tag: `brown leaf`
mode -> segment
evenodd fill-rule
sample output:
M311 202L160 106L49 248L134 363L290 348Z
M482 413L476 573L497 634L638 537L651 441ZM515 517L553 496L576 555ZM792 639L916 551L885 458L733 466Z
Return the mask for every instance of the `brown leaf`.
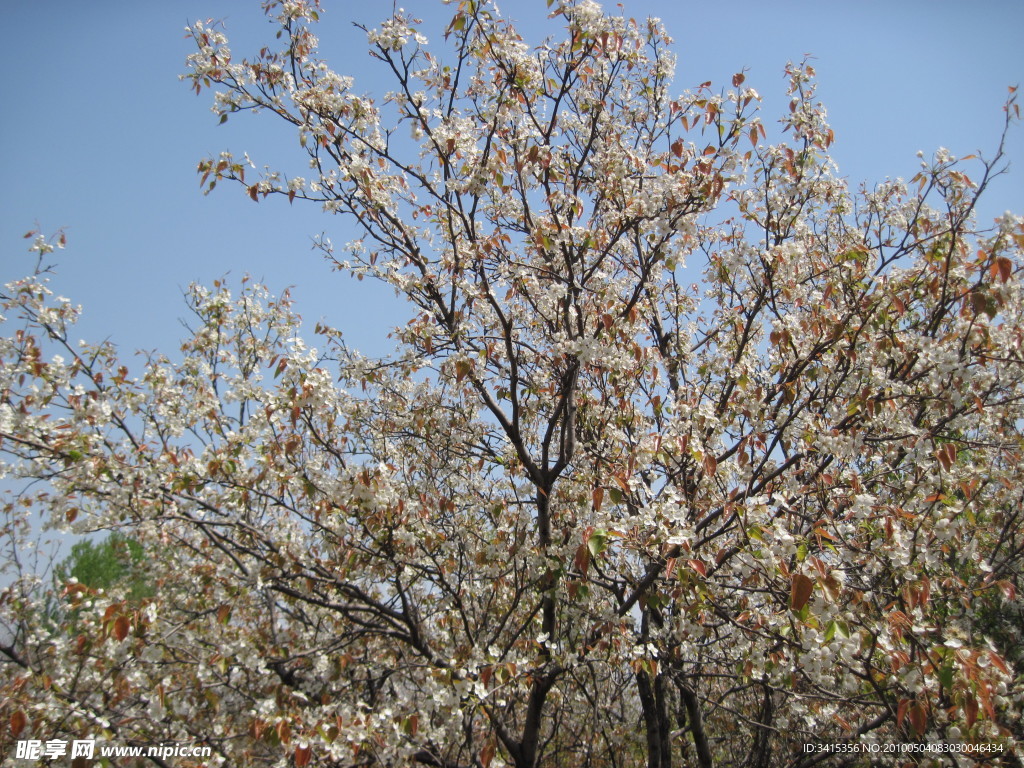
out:
M980 314L984 312L987 306L987 297L982 291L975 291L970 294L970 300L973 311L977 314Z
M1016 599L1016 589L1012 582L1005 580L1001 580L996 582L1003 594L1006 600L1012 601Z
M955 445L951 443L945 443L936 450L935 455L943 470L949 471L956 462L957 452Z
M964 708L967 727L970 728L976 723L979 712L979 707L977 699L972 695L968 695L964 703Z
M992 664L1005 674L1010 675L1010 670L1001 656L993 651L989 650L987 652Z
M910 706L909 713L910 721L916 735L920 736L923 735L927 727L927 713L922 703L916 701Z
M911 702L909 699L903 699L899 701L897 709L897 716L896 721L897 727L901 727L906 717L907 711Z
M593 507L595 511L600 512L604 495L604 488L599 486L594 489L592 493Z
M484 746L480 753L480 761L483 767L484 768L489 768L495 754L496 750L494 742L490 742Z
M19 710L12 714L10 721L10 727L12 736L17 737L24 728L27 723L27 718L24 712Z
M1001 257L996 260L996 264L1000 278L1004 283L1010 280L1013 269L1012 261L1009 258Z
M291 736L291 731L289 723L283 719L276 725L275 729L279 739L282 744L289 744Z
M707 475L712 476L716 474L717 470L717 459L710 452L704 455L703 463L703 467Z
M114 623L113 634L118 641L123 641L128 636L130 628L130 623L128 619L125 615L119 615Z
M802 610L809 600L813 590L814 584L814 580L807 576L802 574L794 574L792 578L790 600L790 606L792 610L797 611Z
M302 768L310 763L312 751L310 746L299 746L295 748L294 759L294 763L297 768Z
M574 560L574 566L577 571L582 574L585 579L589 570L590 554L589 546L585 542L577 548Z

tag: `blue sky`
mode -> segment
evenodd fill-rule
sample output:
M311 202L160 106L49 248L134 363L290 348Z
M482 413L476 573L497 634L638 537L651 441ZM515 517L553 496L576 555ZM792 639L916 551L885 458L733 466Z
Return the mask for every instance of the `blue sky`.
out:
M64 227L69 241L55 285L85 308L80 335L94 341L108 337L127 349L174 349L181 334L181 289L190 282L251 273L277 292L290 285L309 329L320 318L342 329L352 345L372 355L388 351L387 331L406 316L388 288L334 274L310 247L311 237L324 231L336 243L344 243L353 231L346 220L276 199L254 205L239 187L223 186L204 198L194 169L201 158L227 149L301 175L306 168L294 134L269 116L235 116L221 127L209 110L211 95L195 96L177 77L191 48L182 28L196 18L223 19L236 57L275 41L256 0L165 0L157 2L51 0L45 3L11 3L5 10L6 76L0 80L0 168L4 181L0 195L0 281L17 277L30 267L22 234L38 226L47 232ZM747 82L764 96L763 119L773 122L788 106L782 72L786 62L811 54L819 74L819 92L838 138L833 151L842 173L855 182L915 174L918 149L929 154L942 145L959 155L995 148L1007 86L1024 83L1024 56L1018 35L1024 27L1024 4L1018 0L904 0L848 2L734 2L623 0L627 16L660 16L676 41L678 92L707 80L727 86L732 73L747 68ZM353 19L372 25L388 15L392 2L325 2L321 50L337 71L355 75L365 90L383 90ZM1024 214L1024 126L1016 127L1009 143L1012 173L998 181L981 212L985 221L1007 209ZM523 33L533 41L558 31L554 23L544 24L544 0L505 0L504 14L524 21ZM406 0L405 7L429 18L424 26L433 45L444 43L437 31L455 10L430 0Z

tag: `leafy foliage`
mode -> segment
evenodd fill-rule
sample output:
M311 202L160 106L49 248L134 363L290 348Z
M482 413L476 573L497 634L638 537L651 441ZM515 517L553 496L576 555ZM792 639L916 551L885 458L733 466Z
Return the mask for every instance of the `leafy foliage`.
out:
M152 590L146 586L142 568L145 557L141 546L136 542L115 531L97 544L91 540L83 540L74 544L69 555L55 570L55 577L60 585L72 581L91 589L108 591L116 586L127 586L130 598L137 600L151 596Z
M56 734L101 731L128 743L202 739L225 765L672 766L821 764L804 743L982 742L1000 750L977 759L1013 761L1023 701L1013 622L992 618L1020 610L1024 304L1020 277L1024 221L1010 214L981 230L973 209L1001 162L1001 146L972 179L943 149L911 180L851 192L827 158L834 136L816 102L810 65L789 65L785 141L771 143L756 110L760 98L738 73L729 88L670 96L671 42L658 24L605 15L590 1L552 4L566 35L531 49L489 3L463 0L452 17L443 61L403 11L367 34L372 55L394 76L395 89L376 101L317 57L315 2L266 3L283 45L236 62L220 29L196 23L189 77L197 91L215 87L218 114L262 109L295 125L313 179L253 170L227 152L198 166L204 187L233 181L253 199L311 200L354 221L360 236L340 254L325 239L322 249L342 269L388 282L416 308L394 360L367 360L347 349L336 330L318 326L316 349L302 342L292 305L255 285L194 287L186 295L194 326L177 360L154 355L134 378L110 345L79 347L68 336L78 309L48 293L45 270L7 287L2 298L12 333L1 342L0 435L8 473L48 486L8 509L10 548L24 547L26 506L85 529L123 529L148 552L150 594L139 602L66 589L80 622L65 639L38 628L39 583L25 573L3 592L5 713L11 723Z

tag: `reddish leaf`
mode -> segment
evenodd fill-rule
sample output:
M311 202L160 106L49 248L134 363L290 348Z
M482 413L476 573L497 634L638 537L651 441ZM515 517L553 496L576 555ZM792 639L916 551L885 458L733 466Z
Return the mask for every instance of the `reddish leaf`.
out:
M909 699L903 699L898 702L896 723L897 727L901 727L906 717L907 711L911 702Z
M686 561L690 568L691 568L702 576L702 577L706 577L707 573L706 565L702 561L691 559Z
M980 683L978 692L981 700L981 704L989 719L994 720L996 719L996 713L992 701L990 684L984 683Z
M927 606L929 602L930 598L931 582L926 575L922 580L919 592L919 604L923 606Z
M970 300L972 309L976 314L980 314L984 312L987 306L987 297L982 291L975 291L970 294Z
M299 746L295 748L294 759L294 763L297 768L302 768L310 763L312 751L310 746Z
M740 87L745 80L745 75L741 72L733 75L732 79L732 83L734 87Z
M575 569L585 577L588 573L590 558L590 551L587 544L583 543L578 547L575 555L574 564Z
M120 614L114 622L113 633L118 641L122 641L129 635L130 625L128 618Z
M257 185L253 185L249 187L247 191L249 196L254 202L258 201L258 189Z
M1001 257L996 260L996 266L1002 282L1008 282L1011 276L1013 269L1012 261L1009 258Z
M705 473L711 476L715 475L717 471L717 460L710 452L704 455L703 466Z
M922 703L916 701L910 706L909 713L910 721L916 735L920 736L923 735L927 727L927 714Z
M978 700L973 696L969 694L964 703L964 710L966 718L966 723L968 728L974 727L973 726L977 720L979 710Z
M10 721L10 725L12 736L17 737L24 728L27 723L27 718L24 712L19 710L12 714Z
M814 582L810 577L802 574L794 574L792 578L790 600L790 606L792 610L797 611L802 610L809 600L813 590Z
M813 530L814 535L827 539L831 541L838 541L838 539L824 528L819 526Z
M945 443L936 450L934 454L943 470L949 471L956 462L957 451L955 446L951 443Z
M995 666L1002 672L1008 675L1010 674L1010 670L1000 655L990 650L987 652L990 659L994 666Z
M484 746L480 753L480 761L483 767L484 768L488 768L493 760L496 750L494 742L490 742Z
M1009 580L1001 580L996 582L1003 594L1006 600L1012 601L1016 599L1016 588Z
M282 744L288 744L290 741L291 732L289 722L282 720L276 725L275 729L279 739Z
M594 511L600 512L604 494L604 488L599 486L594 489L592 495L593 505Z

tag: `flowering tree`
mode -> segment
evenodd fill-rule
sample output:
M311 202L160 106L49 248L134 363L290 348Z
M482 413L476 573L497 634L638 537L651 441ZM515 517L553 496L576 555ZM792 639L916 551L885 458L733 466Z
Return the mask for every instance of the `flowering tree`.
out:
M275 195L316 202L355 221L360 236L341 253L321 244L339 267L388 282L416 308L393 360L366 360L347 349L334 329L317 327L317 349L304 345L290 304L249 283L189 291L194 328L176 360L154 355L134 378L111 346L77 346L69 336L77 308L48 294L45 268L2 294L10 335L2 341L0 436L9 476L31 480L7 506L10 564L23 563L30 513L83 530L125 530L147 553L152 597L128 600L125 584L104 592L71 582L58 585L76 620L58 629L36 621L47 584L25 569L3 591L6 735L99 733L131 744L200 739L224 765L665 766L856 764L862 755L804 751L803 744L984 743L963 759L1011 764L1023 702L1019 666L1024 311L1020 276L1024 221L1009 215L979 230L972 211L1001 162L1001 146L973 179L943 150L912 179L851 193L827 159L832 137L806 64L789 66L790 112L781 120L788 140L770 145L742 73L725 89L670 95L670 42L658 23L606 16L590 1L556 4L565 38L530 49L489 2L463 0L448 27L446 58L430 52L413 19L401 12L368 34L371 53L394 78L394 90L374 101L317 57L315 2L267 2L283 45L237 61L220 29L196 23L189 76L197 91L214 87L219 115L262 108L296 125L313 178L253 170L227 153L199 164L203 185L235 181L256 201Z

